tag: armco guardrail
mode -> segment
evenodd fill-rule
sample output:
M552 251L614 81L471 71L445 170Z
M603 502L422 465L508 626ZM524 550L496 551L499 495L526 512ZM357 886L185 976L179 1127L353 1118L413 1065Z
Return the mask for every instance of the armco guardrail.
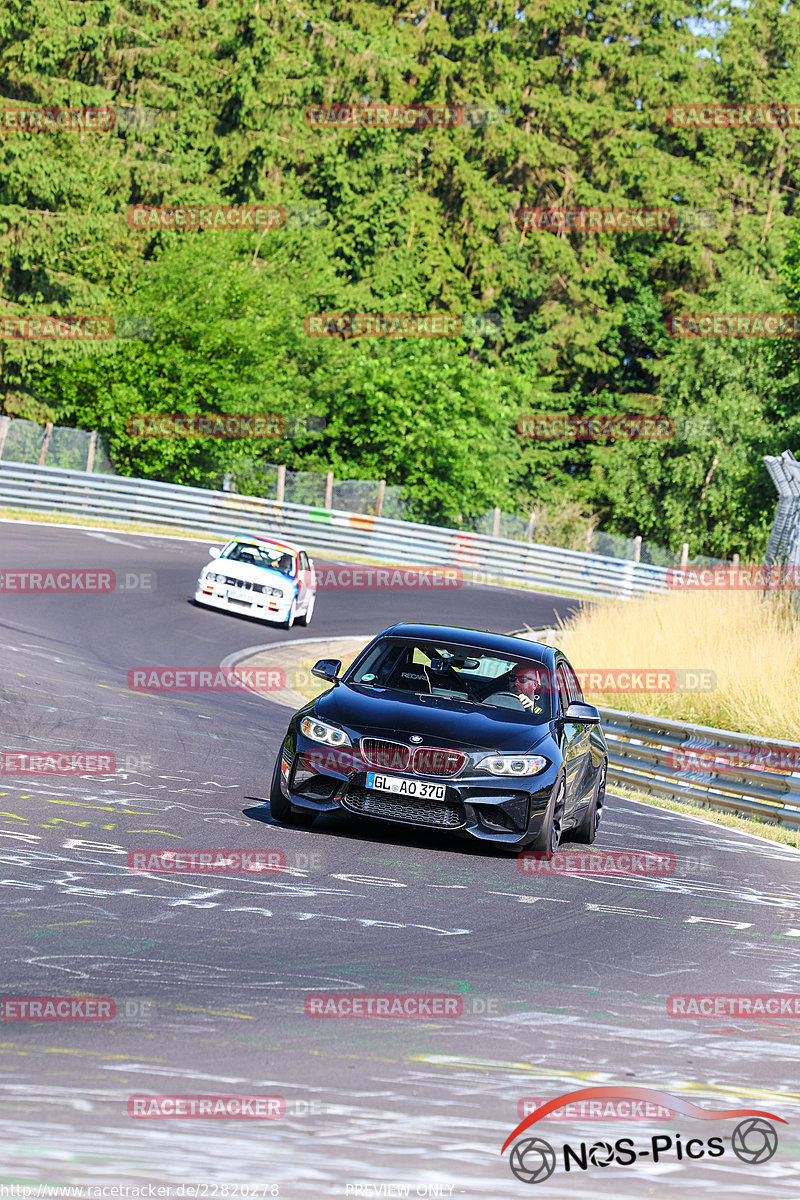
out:
M466 578L481 582L497 581L591 597L629 597L661 590L666 586L667 568L542 545L485 536L422 524L312 507L154 481L18 463L0 463L0 506L144 523L218 536L229 536L248 529L297 541L318 555L342 555L401 566L459 566Z
M602 725L609 745L609 781L658 795L752 816L792 828L800 828L800 745L785 741L761 739L751 735L611 709L601 708Z
M761 818L791 828L800 828L800 744L759 738L752 735L607 708L599 708L609 750L609 782L672 799ZM558 645L559 630L554 628L525 629L514 635L549 645Z

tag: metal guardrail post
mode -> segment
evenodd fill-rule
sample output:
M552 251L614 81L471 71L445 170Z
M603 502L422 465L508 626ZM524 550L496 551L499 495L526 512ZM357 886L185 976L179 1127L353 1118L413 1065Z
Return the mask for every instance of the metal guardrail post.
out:
M800 745L786 741L762 739L757 736L610 709L599 709L609 748L609 776L611 783L715 809L753 816L791 828L800 828Z

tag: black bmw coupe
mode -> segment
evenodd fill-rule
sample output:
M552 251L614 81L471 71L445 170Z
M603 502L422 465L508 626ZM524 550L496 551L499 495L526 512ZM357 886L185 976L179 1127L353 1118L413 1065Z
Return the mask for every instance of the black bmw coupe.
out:
M366 646L346 673L340 677L341 661L322 659L312 672L332 687L293 715L273 772L270 795L271 814L278 821L296 825L310 825L319 813L341 810L363 817L440 829L517 849L554 851L562 839L593 843L604 804L608 752L597 709L585 703L575 673L560 650L512 636L446 626L400 623L384 631Z

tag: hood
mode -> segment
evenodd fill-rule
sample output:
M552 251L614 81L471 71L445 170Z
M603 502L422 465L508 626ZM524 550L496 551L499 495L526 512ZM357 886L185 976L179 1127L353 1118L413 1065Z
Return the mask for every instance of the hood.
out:
M426 744L439 744L459 748L522 752L530 750L553 732L551 723L534 724L526 713L514 714L505 709L472 707L445 699L369 690L340 683L317 699L313 710L319 717L338 723L357 733L406 741L411 733L421 735Z
M271 587L280 587L287 592L295 587L296 580L283 574L276 570L246 563L219 558L209 562L203 570L204 574L208 573L221 574L227 577Z

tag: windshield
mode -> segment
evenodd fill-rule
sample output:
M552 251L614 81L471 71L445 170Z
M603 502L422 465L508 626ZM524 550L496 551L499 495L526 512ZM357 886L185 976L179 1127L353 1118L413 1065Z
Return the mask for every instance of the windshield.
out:
M267 544L238 542L234 542L223 550L220 558L232 561L240 562L278 571L286 576L293 577L296 573L296 557L277 547Z
M429 643L417 639L382 638L346 678L347 683L364 687L455 700L474 707L500 708L527 714L537 723L549 721L551 714L549 676L548 668L540 662L526 658L505 659L478 647Z

